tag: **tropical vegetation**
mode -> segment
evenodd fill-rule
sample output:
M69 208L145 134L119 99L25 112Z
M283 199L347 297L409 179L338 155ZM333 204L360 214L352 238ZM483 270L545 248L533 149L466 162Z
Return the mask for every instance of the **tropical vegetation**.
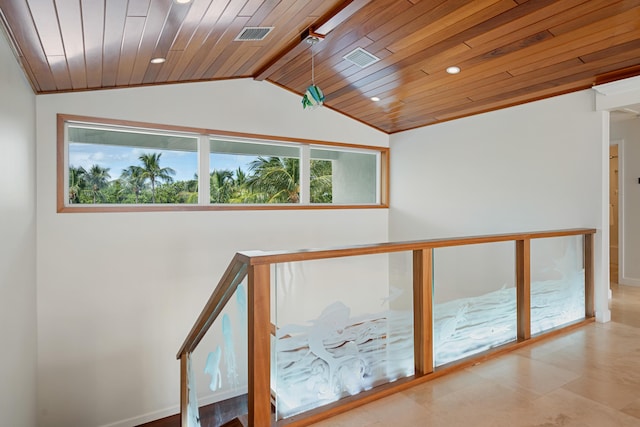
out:
M88 169L73 166L69 167L69 204L151 204L155 203L170 204L194 204L198 202L198 175L188 180L174 180L175 170L161 166L161 153L149 153L139 156L140 164L126 167L118 178L111 179L109 168L93 165ZM210 174L210 202L214 204L269 203L300 203L300 173L299 160L294 158L272 157L258 157L248 165L248 171L239 168L233 171L225 169L221 170L214 169ZM332 166L330 161L312 160L310 166L310 199L312 203L332 203Z

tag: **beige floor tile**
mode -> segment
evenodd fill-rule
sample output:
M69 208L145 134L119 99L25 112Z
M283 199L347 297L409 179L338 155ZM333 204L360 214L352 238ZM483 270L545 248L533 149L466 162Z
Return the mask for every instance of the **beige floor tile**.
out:
M518 422L516 426L529 427L549 427L553 426L588 427L625 427L638 426L638 419L563 389L559 389L539 398L528 412L522 414L522 422Z
M558 388L569 382L578 378L579 374L566 369L560 368L551 364L532 359L515 354L511 354L492 360L487 363L475 366L469 369L472 373L511 388L524 390L542 395Z
M640 426L640 398L638 398L620 410L624 413L632 416L639 419L638 423Z
M621 409L631 404L640 393L640 388L614 382L607 379L602 380L586 377L582 377L563 386L562 388L584 397L600 403L614 409Z

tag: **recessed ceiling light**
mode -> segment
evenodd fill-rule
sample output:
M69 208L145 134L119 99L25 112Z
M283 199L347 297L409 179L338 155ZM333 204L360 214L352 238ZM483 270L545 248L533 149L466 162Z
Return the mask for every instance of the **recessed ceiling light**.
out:
M380 100L380 98L376 96L374 96L370 98L371 100L371 101L375 102L379 102Z
M164 63L166 59L161 57L156 57L158 58L152 58L150 62L154 64L159 64Z
M186 4L191 2L193 0L175 0L176 3L181 4Z
M446 71L447 73L452 74L457 74L461 71L459 67L455 66L451 66L446 69Z

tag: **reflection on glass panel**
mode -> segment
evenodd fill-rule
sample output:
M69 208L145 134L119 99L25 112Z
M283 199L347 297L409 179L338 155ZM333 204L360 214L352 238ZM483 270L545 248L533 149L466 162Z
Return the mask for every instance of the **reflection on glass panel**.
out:
M200 419L196 409L217 402L247 393L248 388L247 355L248 350L246 278L239 286L219 317L215 321L191 355L189 381L189 388L195 392L197 403L190 402L191 406L189 413L191 419ZM230 417L227 421L235 417L246 413L246 408L237 414L225 414Z
M583 235L538 239L531 240L531 333L535 334L584 318L585 314L584 293L585 279L583 257Z
M185 134L175 134L144 129L79 124L69 123L67 127L68 153L68 204L148 204L152 203L173 204L194 204L198 202L197 161L197 136Z
M300 203L300 147L263 143L240 142L217 139L210 139L209 145L210 159L210 203L227 204Z
M513 241L442 248L434 249L434 360L436 367L516 340L516 283L514 267L515 253Z
M286 418L397 379L414 373L413 344L412 285L410 274L408 280L390 277L390 264L403 257L410 259L410 252L391 256L387 254L276 264L274 274L276 335L273 348L272 387L276 395L276 411L278 419Z
M315 147L310 149L311 167L311 203L360 204L377 203L378 152L348 149L325 148Z

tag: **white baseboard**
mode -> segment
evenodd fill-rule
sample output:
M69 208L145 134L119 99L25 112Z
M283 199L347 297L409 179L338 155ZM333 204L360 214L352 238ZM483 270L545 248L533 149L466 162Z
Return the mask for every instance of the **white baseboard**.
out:
M606 323L611 321L611 312L609 309L602 311L596 311L595 315L596 319L596 322L601 323Z

